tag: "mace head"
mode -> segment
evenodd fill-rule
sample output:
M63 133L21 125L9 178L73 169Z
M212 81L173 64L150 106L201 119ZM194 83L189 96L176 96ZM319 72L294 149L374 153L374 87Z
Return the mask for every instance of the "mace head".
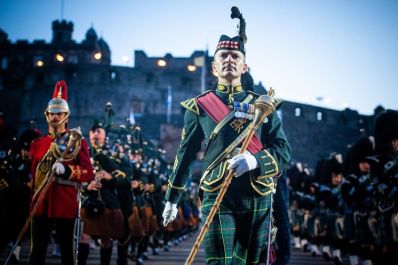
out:
M277 106L281 103L281 99L274 98L274 90L271 88L269 93L266 95L262 95L256 99L254 103L255 109L255 116L253 120L257 125L261 124L266 117L276 110Z

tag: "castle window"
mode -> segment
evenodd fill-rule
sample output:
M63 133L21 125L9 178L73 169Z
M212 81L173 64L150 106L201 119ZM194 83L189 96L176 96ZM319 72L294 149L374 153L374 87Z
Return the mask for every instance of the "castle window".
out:
M35 64L36 67L40 67L44 66L44 62L42 60L38 60Z
M111 74L111 79L114 80L116 79L116 72L112 71Z
M161 59L160 58L157 62L157 66L160 67L164 67L168 64L167 63L165 60Z
M35 56L33 59L33 63L34 67L35 67L39 68L44 66L44 61L42 57L43 56Z
M102 53L100 52L95 52L93 56L95 60L100 60L102 57Z
M56 61L61 62L62 62L66 59L64 57L61 53L57 53L55 56Z
M187 68L188 71L191 72L195 72L197 68L195 65L188 65Z
M321 112L317 112L317 120L319 121L323 120L323 113Z
M143 116L144 108L144 102L141 100L137 99L133 99L131 102L131 112L135 114L133 115L136 117L141 117Z
M300 117L301 115L301 109L297 107L296 109L295 107L295 115L296 117Z

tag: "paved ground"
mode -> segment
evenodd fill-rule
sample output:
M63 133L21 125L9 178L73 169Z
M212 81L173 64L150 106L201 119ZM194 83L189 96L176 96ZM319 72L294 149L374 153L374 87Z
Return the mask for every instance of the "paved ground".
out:
M183 265L197 237L193 236L182 242L177 246L172 246L169 252L160 251L160 255L156 256L150 254L149 259L145 261L145 265ZM310 253L306 253L292 248L292 255L290 265L333 265L333 261L325 261L320 257L311 257ZM20 265L28 265L29 246L29 242L25 242L22 249ZM94 264L99 264L99 248L91 250L87 264L93 265ZM53 257L51 256L52 246L48 249L47 262L48 265L56 265L61 264L59 258ZM195 259L194 265L205 264L205 261L203 249L200 249ZM116 264L116 249L114 249L111 264ZM0 261L0 265L4 263L4 252L3 257ZM128 265L133 265L136 263L130 260ZM349 264L345 258L344 265Z

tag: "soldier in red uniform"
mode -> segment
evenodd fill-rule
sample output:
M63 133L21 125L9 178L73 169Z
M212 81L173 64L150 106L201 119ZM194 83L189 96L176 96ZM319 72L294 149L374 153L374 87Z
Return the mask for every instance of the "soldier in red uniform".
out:
M71 134L67 128L68 119L70 113L67 101L67 87L65 81L58 81L55 87L53 97L49 102L45 112L45 116L49 126L49 134L32 142L31 148L32 168L32 188L34 192L32 200L32 206L36 203L43 188L52 174L55 174L55 181L51 182L44 199L40 202L35 216L32 221L31 228L31 237L32 243L30 255L30 265L36 265L45 264L45 258L50 234L54 226L59 236L62 265L69 265L74 264L74 227L78 212L77 191L77 183L90 182L93 178L93 174L88 147L84 139L78 140L70 151L65 154L66 147L69 142ZM58 159L63 158L61 163Z

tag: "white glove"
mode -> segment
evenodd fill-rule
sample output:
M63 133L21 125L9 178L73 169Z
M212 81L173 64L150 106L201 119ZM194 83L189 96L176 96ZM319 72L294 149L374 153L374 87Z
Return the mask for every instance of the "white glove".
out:
M176 218L177 214L178 213L177 204L172 203L168 201L167 201L165 205L165 207L162 215L163 219L163 225L166 226L170 223Z
M229 160L229 164L228 169L234 169L235 171L235 177L238 177L245 173L258 167L258 163L256 159L251 153L247 152L243 154L239 154L235 156L231 159Z
M64 165L60 162L55 162L52 167L52 171L56 174L59 175L63 175L65 173L65 169Z

